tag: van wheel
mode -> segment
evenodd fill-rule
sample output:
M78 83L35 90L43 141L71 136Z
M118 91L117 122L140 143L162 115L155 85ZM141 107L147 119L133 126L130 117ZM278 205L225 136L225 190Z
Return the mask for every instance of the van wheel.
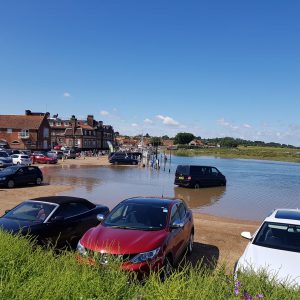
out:
M194 186L195 189L199 189L200 188L200 184L198 183L197 182Z
M13 188L15 185L14 180L9 180L7 184L8 189L9 188Z
M42 181L43 180L39 177L37 177L36 180L36 185L41 185Z

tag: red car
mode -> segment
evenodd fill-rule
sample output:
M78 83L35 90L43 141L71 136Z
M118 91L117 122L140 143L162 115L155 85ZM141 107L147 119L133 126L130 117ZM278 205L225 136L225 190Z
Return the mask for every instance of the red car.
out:
M52 164L56 164L57 162L57 158L55 157L50 157L43 154L35 154L31 156L31 159L33 164L36 163L41 163Z
M168 276L173 267L179 262L185 252L191 253L193 248L194 234L194 228L192 212L183 201L178 199L156 198L131 198L123 201L112 210L105 219L103 215L98 215L98 219L103 219L102 223L95 227L88 230L79 241L77 248L82 257L86 257L88 262L107 264L112 256L123 259L121 265L123 269L137 272L138 277L142 277L149 274L150 270L163 270L162 275Z

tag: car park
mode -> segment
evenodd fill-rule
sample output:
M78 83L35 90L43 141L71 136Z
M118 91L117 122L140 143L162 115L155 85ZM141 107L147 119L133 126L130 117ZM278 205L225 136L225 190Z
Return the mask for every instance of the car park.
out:
M215 167L210 166L188 165L178 165L175 173L175 177L174 184L179 186L186 187L191 187L196 188L212 186L226 186L226 177Z
M15 154L11 155L11 157L14 165L15 164L30 165L32 162L29 156L24 154Z
M57 162L57 158L52 156L53 157L43 154L35 154L31 156L32 161L33 165L34 163L49 164L56 164Z
M300 210L296 209L276 209L264 221L260 227L252 237L251 232L242 232L241 236L249 240L249 242L243 254L237 262L234 271L237 278L240 272L253 272L257 273L262 272L266 273L270 280L274 279L277 282L289 286L300 285Z
M13 163L12 158L8 155L6 151L0 151L0 168L5 168L13 165Z
M102 223L96 227L89 229L79 241L77 249L83 259L85 258L89 263L96 263L105 264L109 263L110 258L122 258L121 266L124 270L133 271L140 277L147 275L153 270L163 270L162 274L168 276L171 270L180 260L186 252L191 253L193 248L194 232L193 216L191 211L182 200L178 199L158 198L144 198L138 197L124 200L111 211L106 218L100 215L99 220L103 219Z
M68 245L76 248L78 241L85 231L99 223L96 216L100 214L106 215L109 211L108 207L101 205L96 205L83 198L62 196L53 196L49 197L42 197L28 200L23 202L14 208L6 212L0 219L0 229L18 234L29 235L36 238L39 244L46 244L50 243L59 248Z
M11 166L4 169L4 170L0 171L0 186L5 186L9 188L12 188L18 185L23 185L31 183L38 185L42 183L43 179L43 175L41 171L38 167L33 166L29 166L15 165L16 166Z

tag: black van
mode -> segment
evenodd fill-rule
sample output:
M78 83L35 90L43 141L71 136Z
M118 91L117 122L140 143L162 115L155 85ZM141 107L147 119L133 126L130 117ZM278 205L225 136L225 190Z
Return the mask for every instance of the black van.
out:
M218 185L226 186L226 178L217 168L210 166L185 165L178 165L176 171L174 184L179 186L188 187L192 187L197 188L211 186L220 186Z

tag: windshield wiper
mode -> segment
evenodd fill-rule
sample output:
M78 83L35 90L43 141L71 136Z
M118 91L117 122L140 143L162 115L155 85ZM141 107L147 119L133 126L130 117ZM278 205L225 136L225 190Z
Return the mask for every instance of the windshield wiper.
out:
M137 229L139 228L129 227L131 226L119 225L111 225L113 226L108 226L112 228L123 229L134 229L132 230Z

